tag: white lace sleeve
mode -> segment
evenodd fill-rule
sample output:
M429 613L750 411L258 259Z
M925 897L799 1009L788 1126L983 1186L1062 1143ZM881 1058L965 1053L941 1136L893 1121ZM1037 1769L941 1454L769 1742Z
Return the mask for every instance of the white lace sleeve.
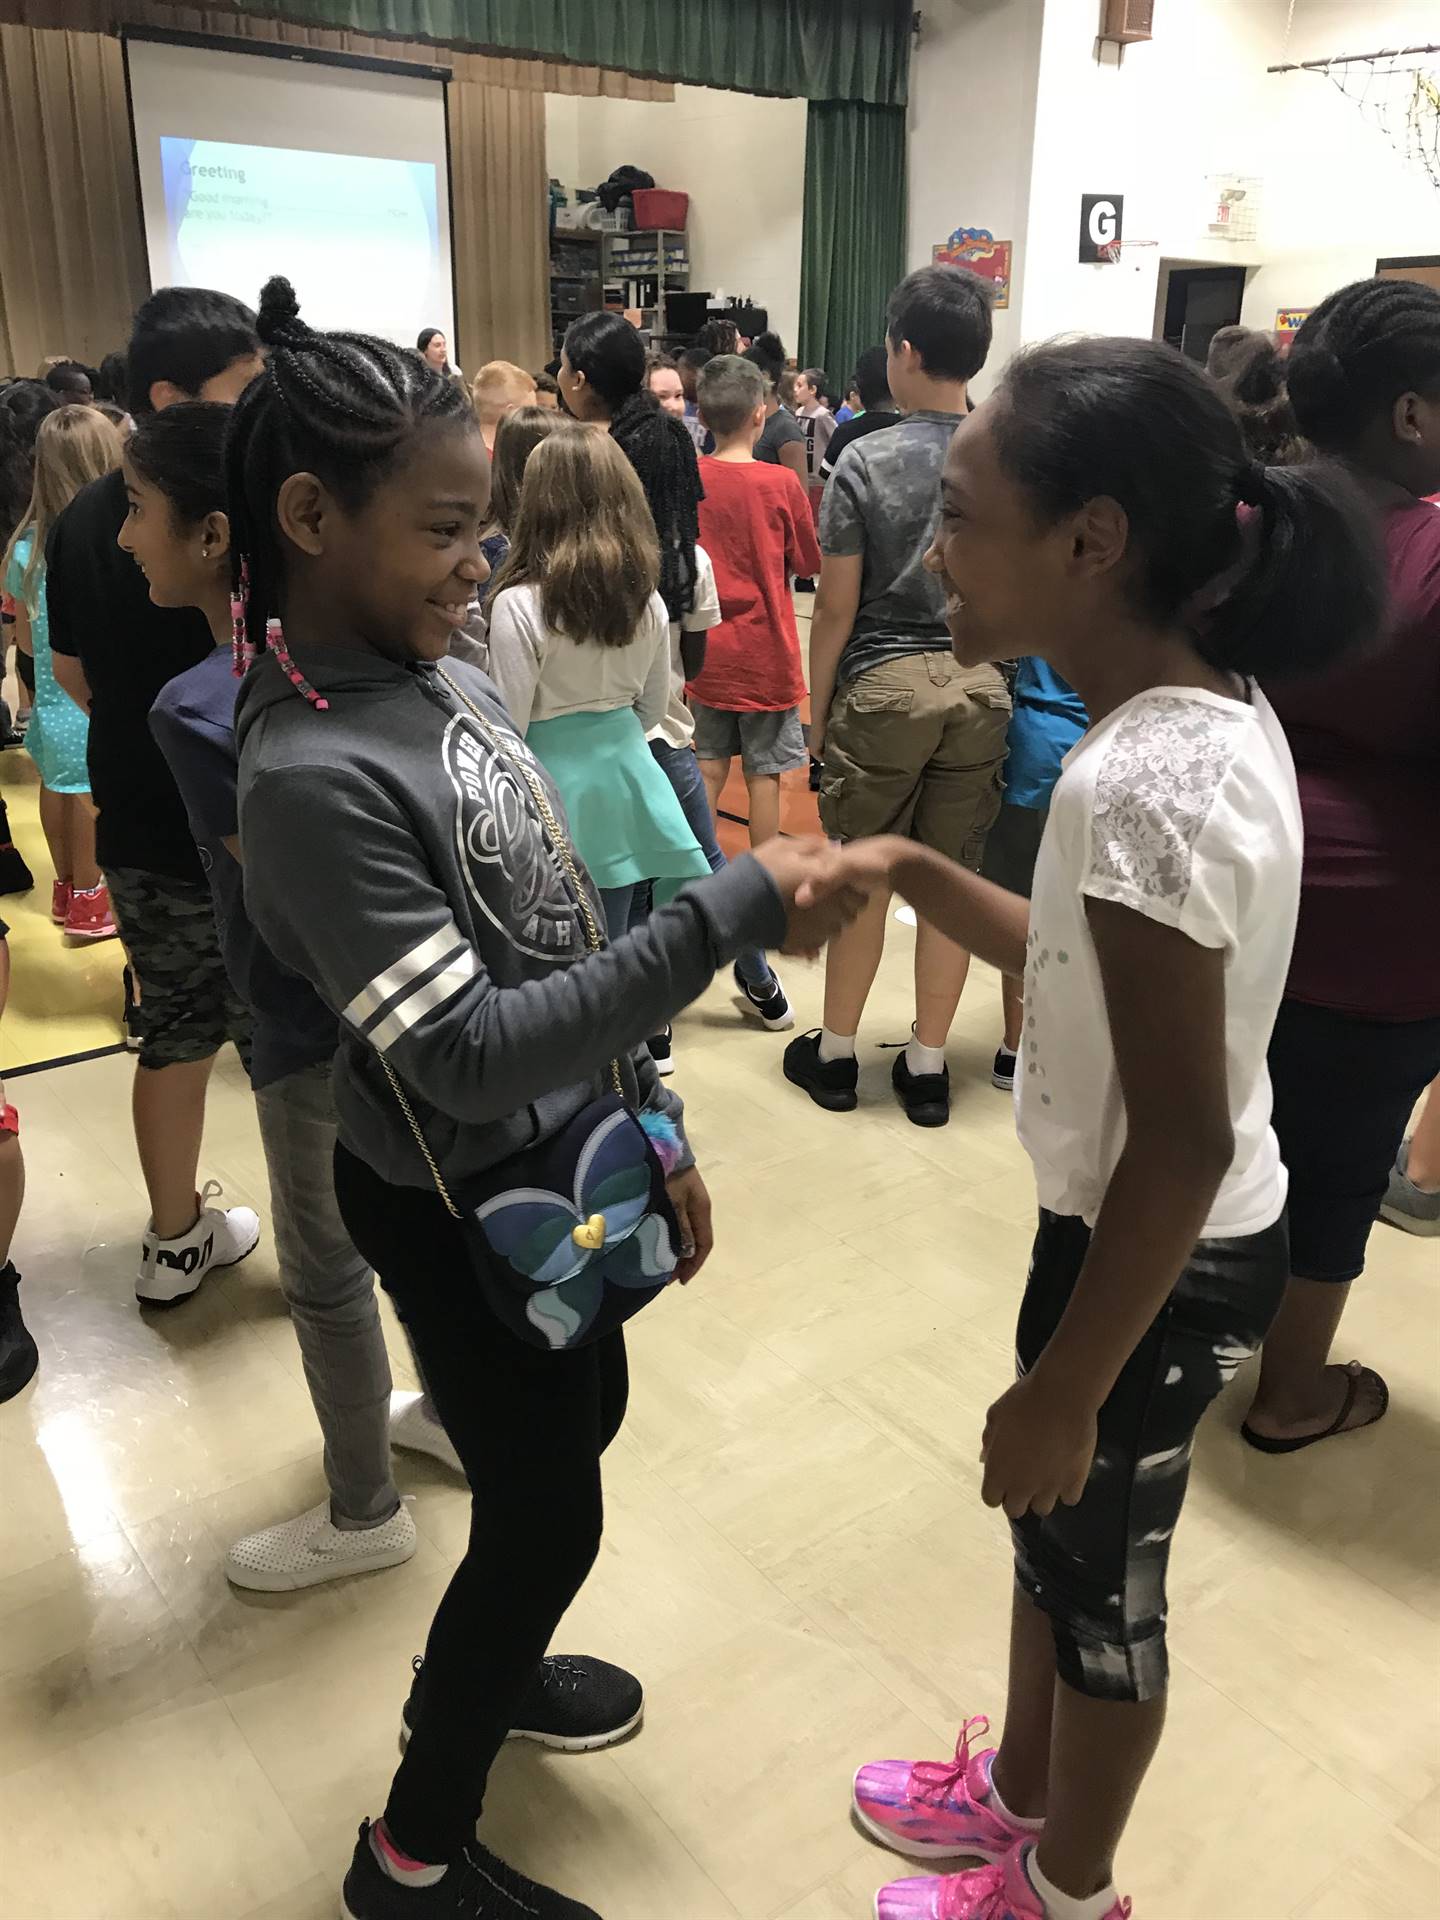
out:
M1136 705L1109 742L1095 788L1088 871L1083 888L1085 895L1130 906L1154 919L1179 926L1194 888L1196 848L1233 761L1245 715L1206 703L1159 695Z

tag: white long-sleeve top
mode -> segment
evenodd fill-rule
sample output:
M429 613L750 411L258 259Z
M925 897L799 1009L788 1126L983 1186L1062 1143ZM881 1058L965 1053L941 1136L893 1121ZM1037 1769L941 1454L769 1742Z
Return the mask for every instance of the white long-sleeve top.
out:
M671 675L670 637L666 606L658 593L653 593L631 640L622 646L608 646L591 639L577 641L548 627L543 616L539 587L527 584L507 589L490 602L489 669L518 731L523 735L533 723L571 714L634 708L647 735L664 720L669 702Z

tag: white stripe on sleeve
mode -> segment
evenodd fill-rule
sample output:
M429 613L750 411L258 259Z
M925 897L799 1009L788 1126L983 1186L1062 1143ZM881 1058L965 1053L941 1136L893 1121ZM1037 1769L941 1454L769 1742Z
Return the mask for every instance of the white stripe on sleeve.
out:
M466 945L449 965L398 1003L387 1016L370 1030L367 1037L379 1051L385 1052L420 1019L450 998L479 973L479 964L473 951Z
M376 976L368 985L361 989L343 1011L342 1017L353 1026L362 1029L367 1021L374 1018L384 1004L402 989L410 985L424 972L452 954L455 948L465 943L452 917L445 924Z

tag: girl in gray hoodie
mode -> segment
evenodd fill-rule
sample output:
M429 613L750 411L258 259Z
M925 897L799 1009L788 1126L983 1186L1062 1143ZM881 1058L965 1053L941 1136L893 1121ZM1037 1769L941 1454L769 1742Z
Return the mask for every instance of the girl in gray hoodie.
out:
M346 1224L405 1321L473 1491L470 1546L439 1606L405 1718L409 1741L382 1820L362 1828L343 1896L350 1920L594 1920L593 1909L518 1874L474 1839L490 1765L523 1710L553 1631L593 1564L602 1527L600 1456L622 1422L628 1384L623 1334L552 1352L522 1343L486 1307L462 1236L384 1070L403 1085L434 1168L452 1185L548 1140L605 1091L614 1059L631 1108L669 1121L669 1192L686 1243L678 1278L692 1279L712 1247L708 1196L685 1142L680 1102L665 1089L643 1044L748 945L815 949L860 905L845 888L801 911L794 896L836 859L818 843L778 842L691 887L623 940L589 953L584 925L600 908L584 872L589 916L545 837L531 779L545 782L485 676L444 656L483 568L479 542L488 490L480 431L459 390L416 357L364 336L314 334L300 322L288 282L269 283L259 323L273 357L236 408L226 462L242 642L254 659L239 696L240 822L249 912L276 957L310 980L338 1016L336 1189ZM612 1696L567 1745L596 1745L639 1723L639 1686L606 1668L555 1681Z

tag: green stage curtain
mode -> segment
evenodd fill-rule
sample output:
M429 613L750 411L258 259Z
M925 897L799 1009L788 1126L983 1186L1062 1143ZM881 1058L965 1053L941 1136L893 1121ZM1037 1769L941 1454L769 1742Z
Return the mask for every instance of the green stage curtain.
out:
M819 100L843 100L898 105L906 100L912 16L912 0L246 0L243 11L321 26L464 47L525 53L701 85Z
M801 364L823 367L837 383L848 379L860 350L883 340L883 317L888 296L905 272L906 176L906 124L904 108L833 102L811 102L808 113L801 276L800 333Z

